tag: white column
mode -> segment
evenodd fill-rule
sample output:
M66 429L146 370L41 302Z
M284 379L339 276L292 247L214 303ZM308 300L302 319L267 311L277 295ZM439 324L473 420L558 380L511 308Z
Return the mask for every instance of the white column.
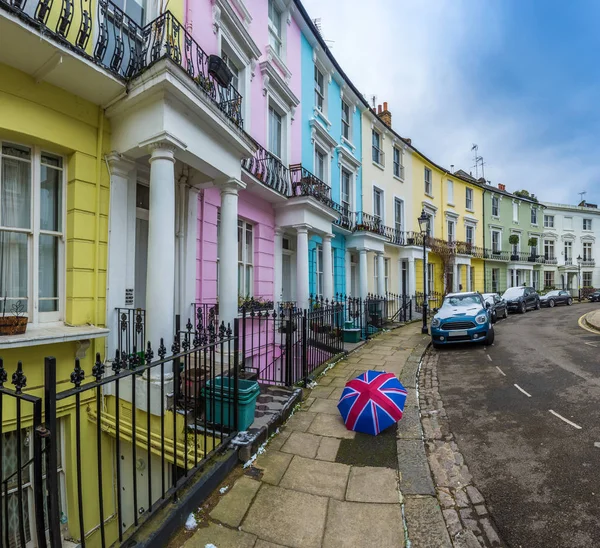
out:
M415 261L414 257L409 257L408 262L408 295L413 296L416 294L416 274Z
M126 307L125 296L127 287L133 288L132 276L124 275L124 270L133 272L134 254L128 253L131 233L129 229L129 219L131 211L135 211L135 202L128 200L129 186L129 179L135 168L134 162L124 158L119 154L114 152L107 156L110 172L110 196L108 250L106 310L106 324L110 331L107 341L107 347L105 351L107 358L112 359L117 348L118 321L116 308Z
M352 277L351 270L351 254L349 250L345 250L345 293L348 297L351 293L351 275Z
M377 255L377 286L376 291L379 296L383 296L385 293L385 270L384 255L380 251Z
M325 234L322 239L323 253L323 297L331 302L333 298L333 275L332 252L332 247L331 242L332 234Z
M460 270L458 265L455 263L453 266L453 288L450 290L455 292L458 291L459 285L460 280L459 279Z
M467 265L466 268L466 274L467 286L466 290L469 291L473 291L473 286L472 288L473 283L471 277L471 269L469 265Z
M148 244L146 283L146 326L147 340L151 343L155 354L162 338L166 347L170 349L174 336L175 270L175 159L174 155L175 147L166 141L151 143L149 204ZM160 377L160 368L153 368L151 375Z
M532 287L533 287L533 270L530 270L529 273L529 286Z
M367 297L368 289L368 275L367 254L367 250L362 248L359 252L359 289L360 287L359 296L361 299L365 299Z
M231 179L225 183L219 185L221 193L220 224L220 237L218 242L219 260L219 279L218 290L219 312L219 322L224 322L226 326L230 325L233 330L234 320L238 314L238 246L237 239L238 207L238 191L246 187L240 180Z
M274 280L273 299L275 303L281 302L282 298L282 265L283 249L282 245L283 239L283 230L279 228L275 228L274 237Z
M309 302L309 265L308 230L308 226L304 225L295 226L297 233L297 266L296 270L297 274L296 283L296 300L298 308L308 308Z

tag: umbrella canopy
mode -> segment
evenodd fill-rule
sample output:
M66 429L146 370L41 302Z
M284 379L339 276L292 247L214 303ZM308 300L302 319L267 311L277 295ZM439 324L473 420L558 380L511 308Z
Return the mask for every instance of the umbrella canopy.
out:
M346 426L350 430L376 435L401 419L407 395L407 391L400 382L393 374L379 371L368 371L356 378L346 383L337 407L341 414Z

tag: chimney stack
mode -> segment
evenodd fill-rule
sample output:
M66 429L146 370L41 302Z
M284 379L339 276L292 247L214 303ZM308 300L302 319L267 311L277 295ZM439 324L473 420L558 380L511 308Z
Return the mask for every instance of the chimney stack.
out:
M378 116L383 123L387 126L391 128L392 126L392 116L389 110L388 109L388 103L384 101L383 106L383 111L381 110L381 106L378 115Z
M378 116L381 115L382 111L382 105L380 105L382 104L378 105Z
M500 183L498 185L499 190L506 191L506 186L504 184Z

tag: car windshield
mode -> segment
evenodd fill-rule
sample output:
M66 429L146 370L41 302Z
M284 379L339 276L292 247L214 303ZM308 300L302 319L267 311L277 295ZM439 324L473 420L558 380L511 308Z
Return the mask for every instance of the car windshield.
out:
M503 298L508 299L512 298L521 297L522 296L524 292L524 288L508 288L503 295Z
M483 297L485 301L488 301L493 302L495 298L496 294L492 293L488 293L490 294L483 294Z
M557 296L561 294L562 293L558 290L554 290L556 291L551 291L546 294L546 296Z
M471 306L474 305L481 305L480 298L476 295L454 295L452 296L446 297L443 303L443 307Z

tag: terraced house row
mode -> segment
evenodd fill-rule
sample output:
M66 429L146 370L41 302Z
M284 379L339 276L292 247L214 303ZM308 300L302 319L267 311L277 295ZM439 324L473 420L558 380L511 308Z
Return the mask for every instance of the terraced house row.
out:
M251 372L267 383L291 385L336 351L344 329L369 337L362 315L377 328L388 302L397 302L387 320L416 313L424 298L460 290L501 291L514 284L565 287L600 284L595 264L598 211L586 203L576 207L546 204L433 162L393 125L391 106L370 104L340 67L299 0L54 0L0 0L0 357L1 544L8 546L107 546L134 536L146 519L236 433L237 415L216 431L215 409L198 411L200 396L225 377ZM417 220L423 212L429 219L423 232Z

